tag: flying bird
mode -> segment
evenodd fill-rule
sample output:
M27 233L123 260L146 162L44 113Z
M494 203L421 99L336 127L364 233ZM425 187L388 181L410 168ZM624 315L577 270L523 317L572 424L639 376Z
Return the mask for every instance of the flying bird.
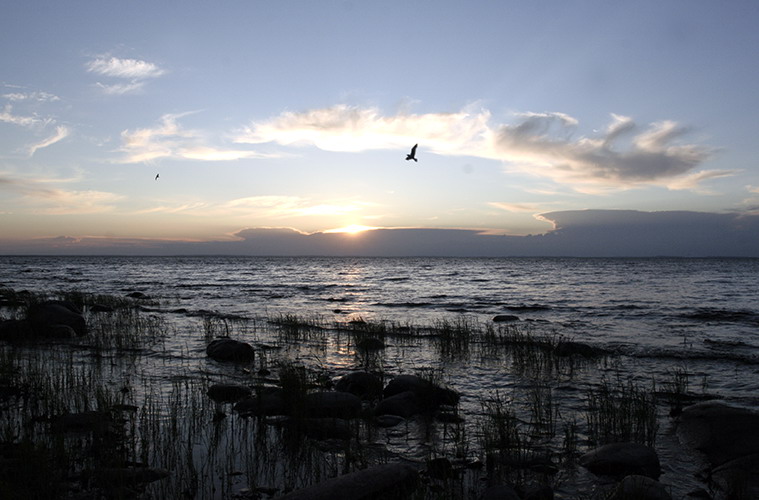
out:
M157 180L159 179L159 175L161 174L156 174L155 179L153 180Z
M409 154L407 154L406 159L407 161L410 160L418 161L416 157L415 158L416 151L418 144L415 144L412 148Z

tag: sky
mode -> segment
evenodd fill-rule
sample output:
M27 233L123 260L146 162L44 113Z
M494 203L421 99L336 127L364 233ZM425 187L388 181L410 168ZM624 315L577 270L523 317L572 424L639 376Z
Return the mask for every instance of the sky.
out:
M759 255L759 244L751 242L759 214L758 79L759 3L752 1L713 2L704 0L620 2L598 1L326 1L120 2L86 0L9 2L0 18L0 253L101 253L442 254ZM638 236L621 246L617 233ZM404 158L417 143L417 162Z

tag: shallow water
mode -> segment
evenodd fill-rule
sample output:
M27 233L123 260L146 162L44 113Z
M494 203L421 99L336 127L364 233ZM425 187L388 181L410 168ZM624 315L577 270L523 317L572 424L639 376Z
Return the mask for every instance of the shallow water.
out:
M291 314L331 323L360 318L419 327L446 320L489 325L496 314L517 315L519 325L538 335L555 335L613 350L613 361L593 362L555 377L554 395L558 406L582 413L585 390L602 379L628 378L647 386L669 380L677 369L689 373L689 391L709 394L751 408L759 403L759 259L507 259L385 258L107 257L0 257L0 286L37 292L75 290L120 296L136 290L163 301L152 313L167 318L172 329L161 350L150 355L142 367L152 377L169 381L187 372L187 365L215 381L240 376L237 371L208 363L200 316L212 311L220 317L248 319L244 327L233 325L234 333L264 345L277 335L264 319ZM473 345L468 355L443 355L432 341L389 339L380 367L390 375L422 368L442 368L445 383L462 393L461 411L469 418L481 413L482 398L497 391L519 399L535 381L535 373L519 373L497 355ZM357 352L342 338L316 337L310 341L300 341L269 357L284 356L322 369L335 378L357 367ZM681 455L674 437L663 424L656 444L665 470L661 480L681 496L697 486L692 477L699 464ZM582 473L563 486L567 498L592 485L593 480ZM420 460L424 453L424 443L404 440L396 447Z

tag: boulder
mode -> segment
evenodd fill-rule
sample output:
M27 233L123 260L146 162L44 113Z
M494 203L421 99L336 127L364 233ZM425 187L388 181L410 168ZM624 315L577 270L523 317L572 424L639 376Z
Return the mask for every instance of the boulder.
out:
M357 396L362 399L369 400L380 397L382 393L382 383L379 377L369 372L358 371L350 373L340 378L335 386L335 390L341 392L347 392Z
M660 463L657 454L652 448L642 444L626 442L628 443L614 443L605 445L595 449L581 456L579 460L580 464L595 474L616 477L620 478L632 474L643 475L657 480L661 473Z
M64 301L49 301L31 306L27 314L27 319L31 325L35 334L41 336L51 336L51 331L58 325L64 325L69 327L74 331L77 336L84 336L87 332L86 322L81 312L71 303Z
M208 356L217 361L242 362L251 362L254 358L254 349L250 344L228 338L220 338L212 341L207 347L206 352Z
M383 399L375 406L374 413L376 416L391 415L395 415L400 417L407 418L422 412L424 407L416 394L412 391L406 391Z
M256 395L240 401L232 408L243 416L275 416L288 414L287 407L282 390L277 388L268 388L262 390Z
M752 454L731 460L713 469L710 478L713 486L724 494L724 498L730 499L735 498L759 498L759 454Z
M699 403L684 408L679 417L677 428L678 436L682 442L704 453L713 467L741 457L759 453L759 413L718 402L711 401Z
M519 317L514 315L500 314L493 317L492 321L497 323L502 322L510 322L519 321Z
M637 475L629 475L622 480L617 487L610 498L610 500L672 500L671 496L664 485L653 479L645 476Z
M307 418L298 423L305 435L310 438L316 440L326 440L331 439L348 440L352 437L351 427L348 421L344 419L327 417L328 418Z
M213 384L207 391L208 396L214 401L218 403L231 403L236 402L251 395L251 389L246 386L235 384Z
M0 321L0 340L10 341L21 340L32 337L33 333L31 324L25 320L9 319L11 320Z
M604 354L604 350L584 343L571 341L559 341L555 347L554 352L556 355L569 357L574 356L578 356L586 358L591 358L598 357Z
M361 350L370 351L375 351L380 350L385 348L385 344L381 339L374 337L369 337L362 339L356 343L356 347Z
M520 498L516 491L510 485L499 485L487 488L480 497L480 500L520 500Z
M391 380L385 388L383 393L386 398L403 392L410 391L415 393L426 410L433 410L440 405L457 405L459 398L459 394L450 389L440 387L428 380L415 375L398 375Z
M326 480L303 489L297 490L280 497L280 500L362 500L401 499L410 498L418 485L418 472L413 466L405 464L395 463L379 465Z
M305 402L306 414L310 417L330 417L348 419L355 418L359 416L361 412L361 401L359 397L346 392L321 391L307 394L305 398Z

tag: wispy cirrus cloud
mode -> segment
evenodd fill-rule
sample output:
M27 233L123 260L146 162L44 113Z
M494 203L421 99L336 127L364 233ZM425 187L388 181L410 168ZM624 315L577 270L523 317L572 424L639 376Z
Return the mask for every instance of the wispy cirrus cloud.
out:
M677 189L692 189L698 182L721 176L732 175L730 171L698 171L699 167L711 157L714 152L709 148L683 141L690 129L673 121L665 120L641 127L630 117L612 114L610 124L594 137L576 136L578 120L564 113L515 113L513 123L493 125L490 111L467 109L455 113L400 114L385 117L378 109L340 105L300 113L287 112L268 120L251 124L236 136L235 142L256 143L272 142L284 145L313 145L324 150L357 152L366 150L404 148L416 142L428 152L443 155L466 155L502 161L509 168L567 185L578 191L595 192L613 189L625 189L645 185L657 185Z
M132 59L123 59L111 56L100 56L85 63L87 71L104 77L117 80L105 83L97 81L96 86L101 89L104 93L112 95L120 95L138 92L144 88L146 80L163 76L167 72L155 64L147 61Z
M18 196L19 200L16 205L16 209L38 214L60 215L77 214L89 214L109 212L116 208L115 203L123 199L123 196L114 193L92 190L67 190L46 186L51 180L47 179L38 180L15 177L6 173L0 173L0 189Z
M223 148L207 145L208 140L203 132L184 128L177 121L190 113L183 114L167 114L162 116L159 123L154 127L132 130L126 130L121 133L122 146L118 150L126 155L119 161L123 163L132 163L149 162L164 158L209 161L229 161L248 158L269 158L273 156L250 151L230 148Z
M53 94L45 92L13 92L11 93L3 94L3 98L4 98L10 101L25 101L48 102L60 101L59 97Z
M30 156L34 155L36 151L40 149L45 148L54 144L64 139L70 135L70 131L67 127L63 126L57 126L54 134L47 138L29 147L29 154Z
M11 104L6 104L0 114L0 121L3 122L28 128L39 127L44 127L54 122L53 118L44 118L40 117L35 114L29 115L22 115L13 113L13 108Z

